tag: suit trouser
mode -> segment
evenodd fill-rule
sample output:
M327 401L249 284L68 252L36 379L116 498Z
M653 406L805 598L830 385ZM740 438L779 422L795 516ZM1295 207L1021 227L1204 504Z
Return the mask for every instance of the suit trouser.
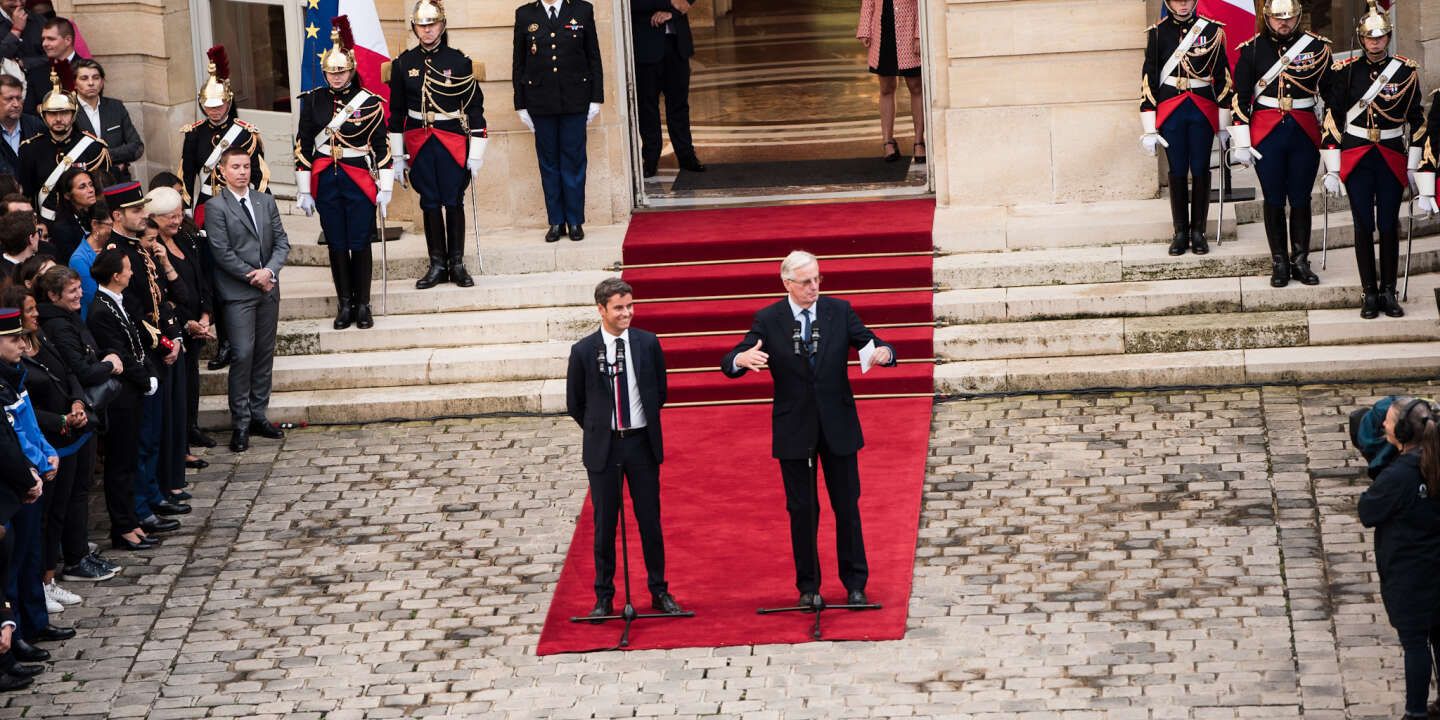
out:
M278 320L279 296L278 286L262 296L228 301L224 309L235 359L229 367L228 382L229 409L233 428L246 428L253 421L265 420L271 392L272 373Z
M136 516L142 520L154 515L154 506L165 499L161 491L159 471L162 451L166 408L164 399L166 376L164 368L157 370L158 389L152 394L141 398L141 414L138 438L137 470L134 476L133 495Z
M44 568L49 569L77 564L88 554L87 534L88 502L88 490L95 466L95 449L98 439L91 435L78 450L60 459L60 466L55 479L46 485L41 501L45 508L44 547Z
M139 528L140 517L135 515L134 487L138 470L138 442L143 411L139 403L125 407L111 407L106 410L107 422L104 443L103 483L106 507L111 527L111 537Z
M10 523L6 535L13 548L5 579L5 593L12 605L19 637L30 641L43 629L50 624L43 587L43 530L43 513L40 503L22 504Z
M586 133L586 112L568 114L546 115L533 115L537 156L546 204L548 225L584 224L585 186L587 164Z
M828 451L822 434L818 456L836 525L836 542L839 577L846 590L863 590L868 580L868 571L858 502L860 495L857 454L837 455ZM813 470L815 458L807 459L779 459L786 497L786 508L789 515L792 550L796 572L796 588L803 593L818 593L821 583L817 543L819 508L817 482Z
M614 578L616 566L616 531L622 497L620 476L622 472L628 484L634 512L634 521L639 530L648 577L648 587L653 596L669 589L665 577L665 561L660 517L659 472L647 434L642 432L629 437L612 439L609 459L612 465L603 472L587 471L594 514L595 593L598 600L610 599L615 595Z
M188 450L188 433L189 421L187 403L188 389L184 354L169 366L159 363L158 371L162 378L158 395L162 396L161 437L160 452L157 469L157 486L163 498L168 500L171 492L186 487L185 475L186 471L185 460Z
M677 158L688 161L695 157L690 124L690 109L688 99L691 72L689 59L679 53L677 36L667 34L663 59L656 63L638 63L636 69L638 127L642 143L642 160L647 167L654 167L659 160L663 143L661 132L660 95L664 95L666 127Z
M1311 195L1320 163L1320 154L1314 143L1296 120L1287 115L1255 148L1264 154L1255 160L1255 170L1261 185L1265 204L1275 207L1285 207L1287 200L1292 210L1308 210L1311 205Z

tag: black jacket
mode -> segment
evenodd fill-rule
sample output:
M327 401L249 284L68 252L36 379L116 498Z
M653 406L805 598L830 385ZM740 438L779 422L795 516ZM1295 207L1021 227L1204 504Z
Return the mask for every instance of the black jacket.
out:
M88 314L87 324L96 341L101 355L114 353L120 358L125 368L120 376L124 388L118 397L112 401L112 408L134 407L149 389L154 367L153 361L148 357L141 331L129 320L138 314L138 309L127 301L123 315L112 298L98 290Z
M205 170L205 162L229 133L233 124L240 127L229 146L243 149L251 156L251 187L262 192L268 192L269 168L264 159L264 147L258 128L237 118L232 108L231 116L217 125L205 118L182 128L181 160L179 172L185 192L184 199L187 207L200 208L224 183L219 172L219 159L209 170Z
M17 151L11 149L7 142L0 141L0 174L6 174L14 176L18 179L19 169L19 160ZM47 132L46 126L36 115L22 114L19 121L21 143L34 136Z
M97 341L78 313L69 312L51 303L39 303L38 308L41 328L49 342L47 344L54 349L68 369L83 387L96 386L106 381L112 375L113 367L111 363L100 359L101 355Z
M599 330L574 343L571 349L567 373L567 412L583 429L582 460L588 471L601 472L608 467L612 425L615 409L611 380L600 373L598 357L604 349L604 341ZM629 331L628 366L633 366L647 423L645 428L656 464L663 462L661 411L667 396L666 370L662 351L657 337L652 333L632 327Z
M342 157L339 162L357 167L367 172L393 166L386 134L385 103L381 96L373 94L332 133L338 140L333 137L326 144L333 148L338 147L355 151L370 151L366 157ZM359 82L354 81L337 92L326 85L302 94L295 146L296 169L311 171L314 161L327 154L316 153L315 138L356 95L361 89Z
M1332 52L1329 40L1312 33L1298 31L1292 36L1283 40L1276 39L1267 32L1263 31L1240 46L1233 73L1234 92L1231 96L1232 122L1236 124L1250 123L1253 114L1267 108L1257 102L1257 97L1298 100L1324 97L1332 64ZM1307 46L1275 80L1256 92L1256 85L1277 61L1305 36L1312 37Z
M1419 68L1416 62L1399 56L1386 58L1375 64L1362 54L1335 63L1332 67L1325 97L1324 144L1328 149L1337 147L1347 150L1372 144L1368 134L1370 130L1387 131L1401 130L1397 138L1378 138L1376 142L1403 156L1412 142L1422 143L1425 118ZM1394 59L1399 64L1394 75L1369 105L1355 119L1353 126L1368 135L1361 137L1347 131L1346 119L1351 108L1357 106L1374 81ZM1409 132L1404 131L1408 124Z
M631 5L632 15L631 19L634 60L638 64L660 63L664 57L666 38L666 26L655 27L650 24L650 18L655 12L662 11L670 12L673 16L667 24L675 36L680 57L689 58L694 54L693 38L687 16L675 9L669 0L632 0Z
M34 408L38 425L48 441L57 448L71 444L76 438L69 430L66 418L75 400L83 400L82 390L78 381L65 364L57 349L41 331L40 350L34 357L25 357L23 361L27 374L26 386Z
M124 164L132 163L140 159L144 151L143 140L134 126L128 111L122 102L116 99L101 96L98 109L102 128L91 127L88 115L83 109L75 114L75 122L78 129L88 132L104 140L110 149L111 163Z
M562 0L557 21L552 22L541 0L535 0L517 8L514 30L514 48L512 76L515 110L527 110L533 115L550 115L586 113L590 103L604 102L603 71L593 6L583 0Z
M48 220L47 213L53 213L57 206L59 198L58 187L47 190L42 203L39 197L44 184L63 159L88 133L73 127L64 140L56 141L48 130L23 141L19 153L19 173L17 177L26 195L34 199L42 218ZM90 135L94 141L79 154L75 166L82 167L89 171L109 173L111 168L109 152L103 140Z
M778 459L809 459L816 453L822 433L828 448L834 455L847 455L861 450L864 441L847 370L849 347L860 348L873 340L877 347L889 347L864 325L848 302L822 295L817 301L816 328L821 332L816 364L813 372L807 359L793 353L793 336L796 326L788 298L759 310L746 337L723 359L721 369L728 377L739 378L749 371L734 368L735 357L761 341L769 355L768 368L774 382L774 401L772 411L772 456Z
M483 94L478 79L474 78L473 63L467 55L448 45L448 35L442 35L440 42L432 51L419 46L405 50L394 60L391 67L389 132L399 133L406 130L426 127L425 113L433 112L463 115L463 121L457 117L431 117L431 126L438 130L480 138L487 137ZM428 83L432 92L424 92ZM411 115L412 112L423 116L418 118Z
M1160 72L1199 19L1204 19L1207 24L1170 76L1175 84L1181 81L1200 80L1208 82L1209 86L1196 88L1191 91L1224 107L1228 107L1232 90L1230 69L1226 48L1226 34L1223 24L1193 13L1187 21L1181 21L1172 14L1147 29L1147 44L1142 71L1141 112L1156 110L1160 104L1188 91L1166 83Z
M1440 499L1422 495L1424 480L1419 469L1419 453L1411 452L1401 455L1387 467L1361 496L1358 505L1359 518L1364 526L1373 528L1377 567L1380 576L1381 594L1390 622L1394 628L1427 630L1440 622Z

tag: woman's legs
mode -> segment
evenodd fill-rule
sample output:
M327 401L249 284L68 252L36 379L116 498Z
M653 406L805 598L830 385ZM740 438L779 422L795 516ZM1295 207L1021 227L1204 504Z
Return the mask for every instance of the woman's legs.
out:
M914 153L917 157L925 157L925 108L922 77L905 77L910 100L912 117L914 129L916 149Z
M895 105L895 95L897 87L897 79L893 77L879 76L880 89L879 106L883 140L887 142L893 141L894 133Z

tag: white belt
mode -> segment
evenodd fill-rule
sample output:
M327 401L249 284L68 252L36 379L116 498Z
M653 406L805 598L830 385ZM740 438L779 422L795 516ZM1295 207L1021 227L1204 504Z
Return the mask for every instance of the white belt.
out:
M1289 109L1306 109L1313 108L1316 104L1316 99L1312 97L1308 98L1286 98L1290 100ZM1275 109L1282 108L1282 103L1279 99L1268 96L1261 96L1256 98L1256 104L1269 108Z
M1194 78L1177 78L1173 77L1166 77L1162 82L1162 84L1176 88L1182 91L1192 89L1208 87L1212 84L1209 80Z
M408 110L408 116L413 119L431 122L438 119L443 120L463 120L466 116L460 112L453 112L431 111L425 113L415 110Z
M340 157L347 158L360 158L367 157L370 152L366 149L341 148ZM323 144L315 148L316 157L332 157L333 149L331 145L327 144Z
M1378 142L1382 140L1388 140L1400 138L1404 136L1404 128L1383 129L1371 128L1364 128L1349 123L1346 127L1346 134L1373 142Z

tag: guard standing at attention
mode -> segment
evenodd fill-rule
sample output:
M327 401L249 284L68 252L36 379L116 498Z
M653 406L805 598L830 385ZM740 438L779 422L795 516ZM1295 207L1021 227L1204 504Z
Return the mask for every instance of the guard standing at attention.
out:
M264 159L264 150L259 131L254 125L239 119L233 103L234 95L231 87L228 54L223 46L217 44L207 51L208 75L197 96L197 104L205 117L183 128L180 175L184 188L186 205L191 208L197 226L204 228L204 204L225 185L219 171L221 156L230 147L240 147L250 155L252 171L250 186L258 191L267 192L270 170Z
M1363 289L1361 317L1372 320L1382 311L1391 318L1405 315L1396 294L1399 257L1399 215L1404 188L1415 185L1415 172L1420 168L1426 132L1418 65L1412 60L1389 53L1392 29L1388 15L1378 10L1371 0L1368 12L1360 18L1356 32L1363 53L1334 63L1325 104L1323 157L1326 170L1324 182L1327 193L1349 195L1355 234L1354 248ZM1379 237L1379 273L1377 279L1374 240L1377 229Z
M575 242L584 239L584 214L587 159L585 126L597 116L604 100L603 73L593 6L583 0L534 0L516 9L512 77L515 107L522 121L534 134L549 227L544 240L553 243L566 234Z
M363 330L374 326L370 298L373 257L370 243L375 224L376 207L383 216L393 193L393 172L382 97L364 89L356 69L353 37L347 15L332 19L331 48L322 53L321 66L327 84L303 94L295 147L298 207L308 215L318 209L326 241L338 306L333 328L347 329L353 323Z
M464 264L465 224L463 200L465 190L481 168L488 135L483 110L483 94L476 79L471 58L448 45L444 7L439 0L417 0L408 19L420 44L401 53L391 64L389 141L395 172L404 174L419 196L430 266L414 287L424 290L449 280L462 288L475 285Z
M108 148L103 139L74 127L74 120L80 105L73 91L74 77L68 59L53 60L50 76L52 88L39 103L38 110L48 130L27 139L19 145L17 162L18 180L25 193L34 200L37 212L47 222L55 221L59 195L55 192L59 180L66 170L73 167L83 168L91 173L109 173L111 165Z
M1256 36L1241 46L1234 73L1235 93L1233 97L1232 160L1244 166L1254 163L1264 198L1262 214L1272 260L1271 286L1284 288L1292 278L1310 286L1320 283L1308 261L1312 223L1311 194L1320 161L1321 128L1316 112L1332 62L1330 43L1326 38L1299 29L1302 11L1299 0L1267 0L1261 18L1262 28ZM1289 206L1287 244L1286 202Z
M1170 15L1148 29L1141 93L1142 147L1153 157L1158 146L1165 146L1169 169L1170 202L1174 232L1168 253L1175 257L1191 249L1197 256L1209 253L1205 232L1210 200L1210 154L1216 132L1223 133L1230 123L1229 95L1233 92L1223 24L1196 13L1197 0L1165 0ZM1194 180L1187 196L1187 175Z

